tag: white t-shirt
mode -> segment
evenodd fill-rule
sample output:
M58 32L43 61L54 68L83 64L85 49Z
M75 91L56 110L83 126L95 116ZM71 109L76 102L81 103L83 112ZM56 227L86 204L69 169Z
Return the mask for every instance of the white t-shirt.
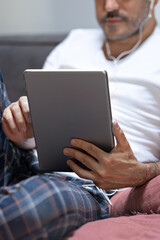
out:
M125 134L137 159L142 162L147 161L156 161L160 160L160 78L160 30L157 26L152 35L133 53L118 62L116 66L113 62L106 59L102 50L102 46L105 38L101 29L87 29L85 30L79 29L71 31L68 37L52 51L46 60L44 67L46 69L64 69L68 68L85 69L104 69L108 72L110 89L113 119L117 120Z

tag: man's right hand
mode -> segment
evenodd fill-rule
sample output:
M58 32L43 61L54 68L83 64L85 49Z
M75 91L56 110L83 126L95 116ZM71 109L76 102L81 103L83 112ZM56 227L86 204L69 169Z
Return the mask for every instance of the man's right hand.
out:
M28 100L26 96L21 96L18 101L11 104L4 110L2 120L2 124L3 130L6 136L14 143L22 148L33 148L35 147L35 143L33 137L33 131L31 122L30 113L28 102Z

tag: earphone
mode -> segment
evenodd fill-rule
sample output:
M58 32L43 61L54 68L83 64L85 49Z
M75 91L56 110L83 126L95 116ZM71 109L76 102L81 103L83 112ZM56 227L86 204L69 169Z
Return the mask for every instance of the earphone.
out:
M112 82L116 83L115 84L114 91L114 95L117 90L118 90L118 86L117 73L118 72L117 70L118 64L120 60L121 59L125 56L130 54L134 52L140 45L142 43L143 37L143 29L145 25L152 16L152 11L154 6L155 0L150 0L149 10L148 12L148 16L146 13L146 16L144 20L140 23L139 30L139 39L135 45L129 50L122 52L116 57L112 56L108 40L106 39L105 45L107 53L109 59L112 60L114 65L112 77ZM117 102L116 100L114 104L116 105L118 104L118 100ZM114 100L112 100L113 103Z
M152 16L152 8L153 10L155 0L151 0L149 11L148 16L148 18L151 18Z
M120 59L124 56L133 52L138 48L142 41L142 32L143 28L146 23L152 16L152 11L154 6L155 0L150 0L150 4L149 11L147 16L144 20L140 25L139 30L139 39L137 43L135 44L133 48L127 51L123 52L117 57L115 59L115 57L111 55L111 53L108 41L106 41L106 45L105 43L106 47L107 53L110 59L113 60L114 64L115 62L115 66L116 66Z

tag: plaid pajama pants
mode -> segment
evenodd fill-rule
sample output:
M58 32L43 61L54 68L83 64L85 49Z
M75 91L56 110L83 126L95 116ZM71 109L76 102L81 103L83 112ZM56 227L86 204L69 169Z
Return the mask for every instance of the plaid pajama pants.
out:
M29 178L11 186L5 187L0 189L0 239L9 240L19 240L23 239L27 240L42 239L50 239L55 240L62 239L66 234L87 222L108 217L108 205L102 194L93 187L88 191L84 189L85 181L81 179L73 179L70 177L64 179L53 174L43 174L30 177Z
M76 178L60 176L60 175L53 173L40 174L37 158L33 151L24 151L18 148L11 142L7 139L3 131L1 122L3 110L8 106L9 102L2 77L0 73L0 240L38 240L49 239L56 240L61 239L71 231L77 228L86 222L109 217L108 216L108 205L103 194L97 190L97 188L93 186L87 189L84 185L93 182Z

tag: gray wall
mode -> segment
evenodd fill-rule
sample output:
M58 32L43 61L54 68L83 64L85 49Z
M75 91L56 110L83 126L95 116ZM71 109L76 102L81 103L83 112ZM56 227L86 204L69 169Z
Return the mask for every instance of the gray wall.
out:
M1 11L0 18L0 34L22 34L24 33L29 34L36 33L34 34L45 33L43 34L58 32L67 32L73 28L80 27L93 27L98 26L95 19L94 8L94 0L0 0L0 7Z
M21 34L46 34L62 32L67 32L74 28L81 27L85 28L98 26L95 17L94 0L0 0L0 7L1 11L0 18L0 35ZM160 26L160 0L156 12L157 18Z

